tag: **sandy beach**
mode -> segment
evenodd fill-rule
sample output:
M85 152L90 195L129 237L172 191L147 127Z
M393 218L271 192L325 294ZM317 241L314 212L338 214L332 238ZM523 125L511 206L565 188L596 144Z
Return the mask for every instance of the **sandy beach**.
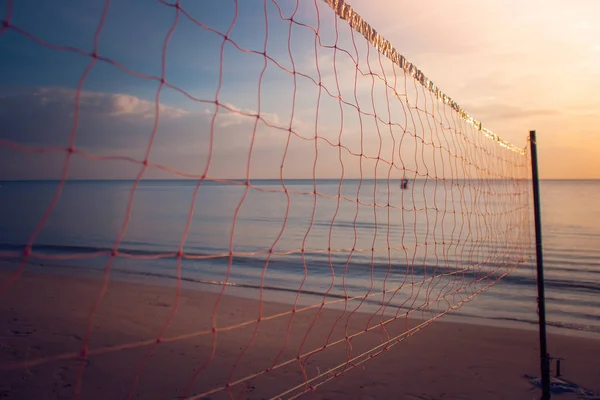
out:
M359 304L351 303L347 311L317 307L293 313L290 305L266 302L262 306L262 320L258 322L259 311L258 292L255 299L237 298L229 287L219 301L218 293L204 290L201 285L183 286L178 301L175 286L158 286L156 282L134 283L111 280L91 320L90 311L96 302L102 286L102 280L25 272L0 298L0 399L67 399L78 393L82 399L136 398L143 399L208 398L260 399L277 397L290 398L313 386L318 386L301 397L309 399L537 399L540 393L524 376L540 376L537 330L486 326L438 320L409 336L402 336L407 327L417 327L423 320L400 318L381 327L381 314L351 312ZM600 392L600 340L552 333L548 338L551 355L564 358L562 370L564 377L591 391ZM384 349L383 344L395 336L404 340L380 354L372 348ZM216 333L212 330L215 305L217 300ZM564 394L556 398L580 398L572 394ZM7 271L0 275L3 283L10 275ZM87 356L80 356L85 344Z

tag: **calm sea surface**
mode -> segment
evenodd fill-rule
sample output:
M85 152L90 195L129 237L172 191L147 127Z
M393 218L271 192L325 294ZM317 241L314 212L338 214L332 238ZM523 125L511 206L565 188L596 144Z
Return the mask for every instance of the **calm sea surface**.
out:
M321 180L316 182L317 197L313 181L285 181L286 193L280 181L255 181L246 194L246 185L203 182L193 203L196 181L142 181L136 189L126 227L122 232L133 183L128 181L67 181L58 203L35 240L28 270L100 276L118 239L118 255L111 264L111 279L140 280L151 278L167 285L175 283L178 249L183 242L182 276L186 284L201 290L219 290L226 281L228 294L257 297L257 287L264 287L267 299L286 302L297 301L307 305L338 298L368 296L361 308L377 310L384 301L387 314L414 309L434 315L462 301L506 273L511 272L487 291L451 313L481 322L514 321L536 324L536 293L530 209L529 182L495 183L414 181L403 191L398 181L350 181ZM548 319L550 325L567 329L600 333L600 181L543 181L541 190ZM20 253L38 225L57 188L58 182L0 182L0 256L7 261L1 267L14 269ZM186 225L192 204L193 213L185 241ZM486 196L486 189L500 195Z

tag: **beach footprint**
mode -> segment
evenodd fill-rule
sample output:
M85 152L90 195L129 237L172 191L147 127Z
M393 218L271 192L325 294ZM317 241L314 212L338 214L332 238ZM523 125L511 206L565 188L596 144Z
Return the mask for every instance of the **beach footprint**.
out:
M72 399L75 381L78 369L80 368L81 360L77 359L72 359L65 361L54 369L53 380L53 392L55 395L55 399L62 400ZM85 368L91 367L91 362L89 358L85 362Z

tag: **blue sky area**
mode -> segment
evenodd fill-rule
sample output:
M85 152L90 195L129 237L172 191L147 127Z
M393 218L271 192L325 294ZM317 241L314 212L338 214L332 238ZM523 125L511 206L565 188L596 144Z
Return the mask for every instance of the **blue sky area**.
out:
M98 52L101 56L115 61L138 73L160 77L163 45L166 35L175 22L176 10L159 1L114 1L110 3L105 23L99 36ZM16 31L8 30L1 37L0 50L10 62L0 65L1 83L6 89L46 86L74 88L91 58L65 51L58 51L41 46ZM91 53L93 49L93 39L104 5L103 1L25 1L13 2L12 24L51 44L74 48ZM167 52L167 80L197 95L215 93L219 67L218 50L223 41L221 36L199 27L181 13L169 42ZM153 101L157 84L133 77L105 63L97 63L85 83L85 90L111 93L126 93ZM232 40L248 50L262 51L266 33L263 1L249 1L238 2L238 15L230 35ZM191 16L206 26L224 34L232 24L235 13L234 2L185 1L180 4ZM243 55L228 42L225 53L224 72L227 76L228 89L257 83L249 78L258 74L262 66L262 57L257 55ZM267 52L278 58L287 52L287 21L282 21L275 6L269 1L267 9L271 26ZM296 18L301 22L314 24L314 10L303 9L296 12ZM283 2L279 5L287 18L294 12L294 4ZM304 29L294 24L294 36L307 36ZM2 18L6 19L7 0L4 4ZM169 101L169 94L165 94L167 103L176 104L176 99Z

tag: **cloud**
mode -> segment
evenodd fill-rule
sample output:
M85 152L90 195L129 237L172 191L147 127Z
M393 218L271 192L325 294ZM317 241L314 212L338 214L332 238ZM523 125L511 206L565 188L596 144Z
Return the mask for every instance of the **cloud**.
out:
M233 104L229 103L225 103L220 115L218 125L221 128L227 128L233 126L238 126L247 122L249 118L253 118L258 114L257 110L239 108ZM263 120L272 125L281 126L282 122L278 114L261 112L260 115ZM212 114L211 110L205 109L204 113Z
M50 145L66 145L72 126L76 108L76 92L72 89L44 87L0 96L0 123L4 128L0 134L0 138L22 144L43 146ZM77 105L78 117L76 140L77 144L86 147L121 148L130 144L141 144L152 132L157 109L155 102L142 99L132 95L82 91ZM158 104L158 133L173 139L188 139L211 130L210 125L214 111L208 108L200 112L192 112L162 104ZM234 128L242 134L255 123L256 110L242 109L232 104L226 104L227 108L220 108L216 122L219 137L234 134ZM280 125L280 119L276 113L261 113L261 117L271 124Z
M69 177L81 179L96 178L134 178L139 172L146 157L150 163L181 174L207 175L218 178L277 178L282 174L288 178L326 178L387 177L390 162L396 162L393 174L401 174L403 167L440 177L450 172L436 167L448 162L430 143L437 139L429 128L435 122L427 120L407 126L421 136L416 138L399 126L387 126L372 117L360 118L356 110L346 106L342 116L337 100L322 99L318 119L314 108L298 109L292 122L293 134L288 129L290 117L268 110L260 113L261 119L256 118L257 110L225 102L221 108L209 103L203 110L191 111L160 103L158 123L155 128L155 102L130 95L103 93L86 91L81 93L77 128L74 138L74 147L96 158L92 160L76 153L70 165ZM60 177L74 121L75 92L64 88L38 88L33 90L3 95L0 99L0 138L15 144L34 146L57 146L65 150L48 154L30 154L0 143L0 179L44 179ZM179 176L166 174L155 168L150 168L145 177L171 178ZM522 113L526 111L507 107L502 112ZM126 157L137 161L117 161L113 157ZM395 116L404 118L402 111L398 109ZM409 122L400 120L403 126Z
M79 109L102 115L106 114L112 116L126 115L145 118L151 118L155 116L156 110L156 106L155 102L144 100L128 94L118 94L82 91L79 100ZM61 106L74 105L76 92L71 89L47 87L41 87L32 92L31 95L34 99L39 99L39 104L44 107L54 104ZM178 118L187 115L187 111L167 106L163 104L159 104L159 113L162 118Z
M153 138L156 103L131 95L83 91L80 96L78 121L75 137L75 147L95 156L105 157L124 156L142 161L150 147L149 162L186 173L197 174L203 173L210 159L212 176L244 177L250 155L254 167L263 174L278 174L288 136L287 130L271 128L267 124L283 127L289 124L273 112L260 113L265 122L256 120L256 110L241 108L229 103L219 109L213 127L214 105L196 113L160 103L158 125ZM38 88L0 96L0 138L19 145L44 147L55 146L67 148L73 123L75 106L75 91L63 88ZM4 146L0 163L1 179L47 177L48 171L57 176L65 155L49 156L29 155ZM126 165L118 170L88 162L86 167L72 172L94 177L103 176L100 171L110 171L110 177L131 176L133 171L139 169L139 164ZM287 155L290 160L296 157L300 163L306 160L293 154L308 150L299 144ZM302 126L300 122L295 121L295 125ZM103 164L116 164L110 161Z
M48 145L67 145L72 128L76 109L76 92L70 89L47 87L40 87L32 90L0 95L0 124L3 128L0 137L21 144L43 146ZM89 146L111 146L117 148L129 145L141 136L146 136L148 124L152 124L156 111L155 103L129 95L81 91L77 106L78 112L78 127L76 139L78 145ZM183 119L191 114L187 111L160 104L159 109L160 120L165 123Z

